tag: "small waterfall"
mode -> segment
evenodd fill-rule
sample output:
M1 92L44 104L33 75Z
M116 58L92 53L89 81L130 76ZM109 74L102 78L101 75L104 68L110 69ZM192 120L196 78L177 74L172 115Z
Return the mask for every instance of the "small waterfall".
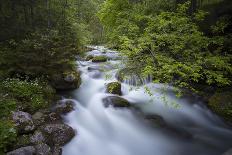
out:
M136 86L141 86L152 82L152 76L150 75L146 77L144 77L136 75L132 75L130 76L125 78L122 82L129 85Z

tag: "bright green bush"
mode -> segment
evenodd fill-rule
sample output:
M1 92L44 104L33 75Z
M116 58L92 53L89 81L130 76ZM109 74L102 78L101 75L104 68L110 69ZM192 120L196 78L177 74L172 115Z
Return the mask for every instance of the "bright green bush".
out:
M16 100L12 99L10 99L5 96L0 95L0 118L4 118L8 117L11 113L13 111L16 109Z
M17 134L16 135L16 130L15 130L13 125L10 121L4 120L5 121L0 120L0 154L4 154L4 153L10 145L11 146L16 140Z
M14 100L10 102L8 102L8 106L10 103L13 107L13 101L15 102L17 103L17 106L20 106L25 110L29 112L33 112L41 108L46 108L50 103L54 95L54 90L50 87L43 83L36 81L22 81L18 79L9 79L2 82L1 83L1 88L0 92L5 95L12 100Z
M182 88L186 88L197 91L196 84L214 87L224 87L231 86L232 69L231 64L232 55L231 40L231 34L224 34L229 27L231 19L227 19L223 18L216 23L212 28L211 36L205 35L201 30L199 24L204 19L207 14L205 11L199 10L193 14L189 14L190 1L175 8L170 7L165 1L150 1L148 0L135 2L118 0L107 0L103 6L99 13L100 18L105 27L110 30L106 32L111 42L115 42L124 54L128 57L127 66L131 67L136 66L135 72L139 73L145 76L149 75L153 75L155 82L169 83ZM150 6L157 6L159 9L150 10Z

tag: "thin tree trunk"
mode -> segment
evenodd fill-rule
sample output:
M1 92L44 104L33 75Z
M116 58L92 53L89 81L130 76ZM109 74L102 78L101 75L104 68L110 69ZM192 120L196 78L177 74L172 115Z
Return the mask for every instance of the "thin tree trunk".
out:
M47 28L50 29L51 25L51 20L50 17L51 19L50 14L50 0L46 0L47 14Z
M35 29L34 24L34 0L31 0L30 7L31 23L31 25L33 29Z

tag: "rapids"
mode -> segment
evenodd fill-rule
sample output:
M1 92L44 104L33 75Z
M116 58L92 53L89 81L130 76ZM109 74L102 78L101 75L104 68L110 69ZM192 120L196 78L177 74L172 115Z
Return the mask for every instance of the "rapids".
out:
M122 82L122 89L123 97L132 103L137 108L126 108L116 109L112 107L106 108L103 106L102 99L110 95L106 93L105 84L116 80L117 69L123 67L120 55L117 52L109 50L103 47L98 46L93 50L87 53L93 55L105 55L110 59L105 63L93 63L90 61L77 61L79 67L78 68L81 72L82 84L79 89L63 95L70 96L75 102L75 110L64 117L65 122L78 132L72 141L63 147L63 155L220 155L232 146L232 131L219 117L214 114L199 100L186 97L184 98L177 98L173 92L173 88L169 86L165 86L161 84L152 84L149 79L145 79L142 86L132 86L130 80ZM151 120L143 118L145 115L156 116L165 122L165 125L160 125L155 123ZM146 91L148 87L154 93L151 97ZM166 87L168 93L163 93L163 87Z

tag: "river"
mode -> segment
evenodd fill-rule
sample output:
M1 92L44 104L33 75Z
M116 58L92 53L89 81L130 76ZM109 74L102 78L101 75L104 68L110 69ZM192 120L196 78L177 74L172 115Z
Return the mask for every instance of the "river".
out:
M151 83L149 79L144 81L142 86L135 86L131 85L131 80L122 83L122 97L129 101L137 108L116 108L110 107L106 108L102 103L102 99L113 94L106 93L106 84L113 81L117 81L116 76L119 68L123 67L122 61L120 60L120 56L117 52L106 49L103 47L99 46L86 54L91 55L105 55L110 59L104 63L94 63L90 61L77 61L78 68L81 72L82 83L79 89L68 93L75 102L75 110L64 117L65 122L74 128L77 132L76 136L72 140L72 141L63 147L63 155L220 155L232 146L232 131L219 117L214 114L199 100L186 97L184 98L177 98L173 92L173 88L160 84ZM148 119L143 116L159 118L160 124L155 123L153 119ZM145 91L148 87L153 93L152 97ZM167 89L167 93L163 94L163 86ZM178 107L174 106L176 104L180 105Z

